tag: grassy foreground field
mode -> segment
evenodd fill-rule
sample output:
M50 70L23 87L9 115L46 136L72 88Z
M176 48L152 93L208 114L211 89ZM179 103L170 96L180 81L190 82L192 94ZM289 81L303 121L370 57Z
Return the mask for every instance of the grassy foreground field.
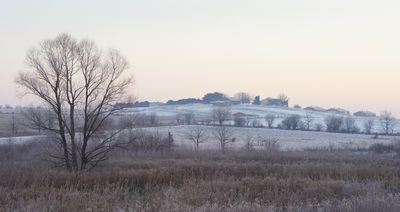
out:
M101 167L88 173L73 174L57 169L50 169L48 164L38 155L43 146L37 144L26 144L15 146L0 146L0 211L361 211L400 211L400 160L391 156L375 155L363 155L346 152L336 153L316 151L310 152L300 152L236 151L223 154L218 151L206 151L194 152L186 150L177 150L173 152L155 152L139 153L127 150L116 152L113 158Z

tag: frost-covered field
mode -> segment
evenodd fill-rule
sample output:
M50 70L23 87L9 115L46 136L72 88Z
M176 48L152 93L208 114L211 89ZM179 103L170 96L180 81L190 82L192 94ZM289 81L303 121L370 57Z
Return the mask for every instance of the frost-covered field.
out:
M254 138L256 145L258 137L278 139L281 150L302 150L308 148L366 148L373 144L378 143L391 144L397 137L389 136L379 136L378 139L373 139L373 135L355 134L331 133L324 132L284 130L263 128L248 128L230 127L232 134L236 139L235 143L228 145L231 148L236 149L245 147L245 139L249 136ZM180 148L192 149L195 145L186 137L192 128L199 127L206 129L208 140L200 145L200 149L219 149L219 142L212 136L212 131L217 128L212 126L188 125L184 125L182 126L167 126L143 128L142 129L148 132L157 133L165 137L169 131L173 134L175 144ZM27 136L23 137L5 138L0 138L0 144L14 143L17 144L25 142L42 137L40 136Z
M368 147L372 144L377 143L392 143L395 137L389 137L381 136L377 139L372 139L372 135L354 134L328 133L324 132L304 131L295 131L260 128L242 128L232 127L238 141L231 145L231 148L240 148L244 146L245 138L249 135L256 138L260 136L270 138L274 138L278 139L282 150L299 150L307 148L329 148L327 147L344 148ZM312 112L301 109L272 107L252 105L236 105L231 107L232 113L240 112L244 113L253 119L257 119L265 126L264 116L271 114L276 116L275 127L286 117L295 114L305 117L309 113L313 118L312 125L323 124L326 117L334 114L326 112ZM159 116L168 116L173 117L180 113L192 112L199 119L209 116L212 109L212 105L202 104L189 104L187 105L168 106L166 105L143 108L128 109L124 112L127 114L135 112L150 114L156 114ZM191 126L173 126L171 127L165 127L153 128L147 129L166 134L168 130L173 134L177 143L190 148L194 147L185 136ZM218 142L209 134L209 140L200 146L203 148L218 148ZM381 132L382 130L379 117L375 117L375 125L372 132ZM366 118L362 117L352 117L356 120L356 124L362 131L364 122ZM400 123L395 124L395 132L400 131ZM214 127L205 127L211 132Z
M270 107L259 105L235 105L231 107L232 113L240 112L244 113L253 119L258 119L261 123L265 125L264 117L269 114L274 114L277 118L275 122L275 126L279 123L286 117L295 114L305 117L308 113L314 118L312 125L314 126L317 124L324 124L324 120L327 116L334 115L338 115L333 113L325 112L316 112L299 109L292 108ZM161 117L170 117L172 120L177 114L191 112L199 119L209 116L212 109L212 105L208 104L189 104L185 105L167 105L155 106L144 108L139 108L125 109L124 114L136 113L155 114ZM372 131L375 132L382 132L382 128L380 122L379 117L375 117L375 124ZM356 120L356 124L362 131L364 121L369 118L362 117L358 117L352 116ZM394 127L394 131L399 133L400 129L400 123L397 119Z
M278 139L282 150L299 150L307 148L326 148L331 147L342 148L367 147L374 143L391 143L396 138L392 137L381 136L377 139L372 139L372 135L356 134L346 134L306 131L295 131L261 128L242 128L232 127L237 141L230 148L239 148L243 147L245 138L249 135L255 138L260 136L268 138L274 138ZM265 126L264 117L268 114L272 114L278 117L275 123L275 127L283 119L290 115L296 114L305 117L308 113L314 117L313 124L323 124L325 118L333 113L321 112L312 112L300 109L271 107L250 105L236 105L231 107L232 113L241 112L246 114L253 119L260 120ZM187 105L168 106L170 105L155 106L144 108L138 108L126 109L119 115L128 115L137 113L156 114L160 119L176 121L176 114L192 112L198 120L209 116L212 109L212 105L202 104L189 104ZM156 132L166 135L169 130L173 135L177 144L185 148L193 148L193 144L188 140L186 135L192 126L161 126L163 127L145 128L146 130ZM200 145L200 148L207 149L214 149L219 147L216 139L212 138L211 133L214 127L204 127L208 130L209 137L208 141ZM0 144L4 144L9 142L16 143L25 142L38 136L27 136L25 137L16 137L11 139L5 138L0 138ZM375 126L373 132L381 132L381 125L378 117L376 117ZM362 129L363 122L366 118L358 117L354 117L359 128ZM12 113L3 109L2 113L5 126L9 125L6 115ZM400 132L400 123L395 124L395 132Z
M22 144L26 142L31 141L35 139L39 139L45 137L45 136L38 135L36 136L30 136L12 137L4 137L0 138L0 145L5 144Z
M381 136L377 139L373 139L371 135L355 134L330 133L324 132L302 131L284 130L261 128L245 128L231 127L233 134L237 141L229 146L232 148L243 148L245 144L245 139L249 135L256 139L260 136L266 138L272 138L279 139L278 142L282 150L302 150L306 148L349 148L368 147L372 144L377 143L383 143L388 144L394 141L395 137ZM197 126L168 126L164 127L146 128L144 129L147 131L159 133L166 136L169 131L173 134L176 145L177 143L180 147L189 148L194 148L193 143L187 139L187 135L190 131L190 129ZM199 126L204 128L207 130L208 140L204 143L200 145L200 148L205 149L214 149L219 148L219 142L213 137L211 133L217 127L205 126Z

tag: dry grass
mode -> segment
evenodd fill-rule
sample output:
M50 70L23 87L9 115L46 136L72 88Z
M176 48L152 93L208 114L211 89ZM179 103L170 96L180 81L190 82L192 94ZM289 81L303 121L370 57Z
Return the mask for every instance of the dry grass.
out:
M257 151L249 152L241 151L222 154L218 151L197 152L185 151L176 151L171 153L155 152L144 153L128 151L115 152L115 157L102 167L89 173L73 174L50 168L38 155L41 149L41 145L27 144L28 146L9 147L1 146L0 153L12 151L12 157L0 157L0 211L400 211L400 161L396 158L380 155L359 155L343 152L295 152Z

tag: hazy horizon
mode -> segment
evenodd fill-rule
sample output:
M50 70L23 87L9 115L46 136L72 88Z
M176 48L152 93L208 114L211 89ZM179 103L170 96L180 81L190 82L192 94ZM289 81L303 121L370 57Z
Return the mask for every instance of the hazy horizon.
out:
M118 48L130 61L130 71L135 77L135 88L133 92L140 100L161 101L191 97L201 98L205 93L217 91L232 95L237 92L245 91L265 98L284 93L290 97L291 105L331 107L341 107L352 111L369 110L378 113L383 110L388 110L399 116L400 108L399 80L400 76L400 2L387 0L379 1L344 0L330 1L307 0L303 1L264 1L258 0L247 2L237 0L201 1L176 0L168 1L145 0L139 1L74 1L57 2L49 0L33 1L4 1L0 10L0 48L2 82L0 86L0 104L31 104L32 100L18 98L14 79L18 71L27 69L24 62L28 49L43 40L56 37L60 33L67 32L77 39L88 38L94 40L101 49Z

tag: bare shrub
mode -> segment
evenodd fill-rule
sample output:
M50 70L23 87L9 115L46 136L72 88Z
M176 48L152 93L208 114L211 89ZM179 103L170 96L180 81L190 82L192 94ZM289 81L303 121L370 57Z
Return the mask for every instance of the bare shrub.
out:
M394 132L393 131L395 123L395 118L392 114L391 112L387 111L383 111L380 116L381 126L383 130L383 132L387 135L388 135Z
M367 119L365 119L363 123L364 132L367 134L371 134L372 132L372 130L375 124L375 120L371 118Z
M292 115L286 118L282 121L282 124L286 129L291 130L295 130L299 128L300 126L301 120L301 116L296 114L294 115Z
M340 132L341 128L342 129L344 122L344 121L343 117L332 115L325 118L326 131L331 132Z
M22 148L16 147L14 150L18 158L12 161L0 161L0 211L238 211L350 211L400 211L399 201L400 181L398 160L382 155L368 155L333 152L277 152L273 154L267 154L263 151L235 151L223 153L208 150L196 152L183 150L166 154L162 151L125 155L115 152L116 156L102 164L104 168L81 174L70 173L62 170L55 171L47 168L30 153L30 149L41 149L41 146L31 146ZM24 155L30 156L24 159Z
M304 118L304 120L305 128L308 130L310 130L313 122L314 120L314 118L311 113L308 112L308 114L307 112Z
M125 131L120 135L118 139L122 140L123 142L130 143L126 146L130 151L139 152L158 152L162 151L167 152L171 151L174 147L174 140L170 132L167 136L156 133L152 133L144 131L136 130L129 131Z
M393 151L393 147L392 145L388 145L380 143L375 143L377 144L372 144L369 148L369 150L373 152L378 154L389 153Z
M358 127L356 126L356 122L354 118L349 116L345 118L343 122L344 124L344 128L346 133L358 133L360 131Z
M258 137L258 144L264 149L268 151L278 151L280 148L279 142L279 138L267 137L260 137L262 136Z
M267 124L268 128L272 128L274 124L274 122L276 118L276 116L271 114L269 114L265 116L265 120Z
M392 142L393 151L399 156L400 156L400 138L396 137Z
M244 145L244 149L248 152L253 151L254 149L255 138L251 135L246 135L244 138L245 143Z
M176 123L179 125L184 125L185 121L183 113L177 113L176 116Z
M158 126L159 124L158 117L156 113L152 113L148 115L147 118L150 125L151 126Z
M232 116L231 112L230 107L224 106L214 106L211 112L211 116L214 122L221 126L232 117Z
M195 116L193 112L188 112L183 114L185 124L188 125L194 124L195 120Z
M324 125L320 123L316 123L314 127L316 131L324 131L325 130L325 126Z
M262 123L259 121L261 120L255 119L251 121L251 126L255 128L259 128L263 127Z

